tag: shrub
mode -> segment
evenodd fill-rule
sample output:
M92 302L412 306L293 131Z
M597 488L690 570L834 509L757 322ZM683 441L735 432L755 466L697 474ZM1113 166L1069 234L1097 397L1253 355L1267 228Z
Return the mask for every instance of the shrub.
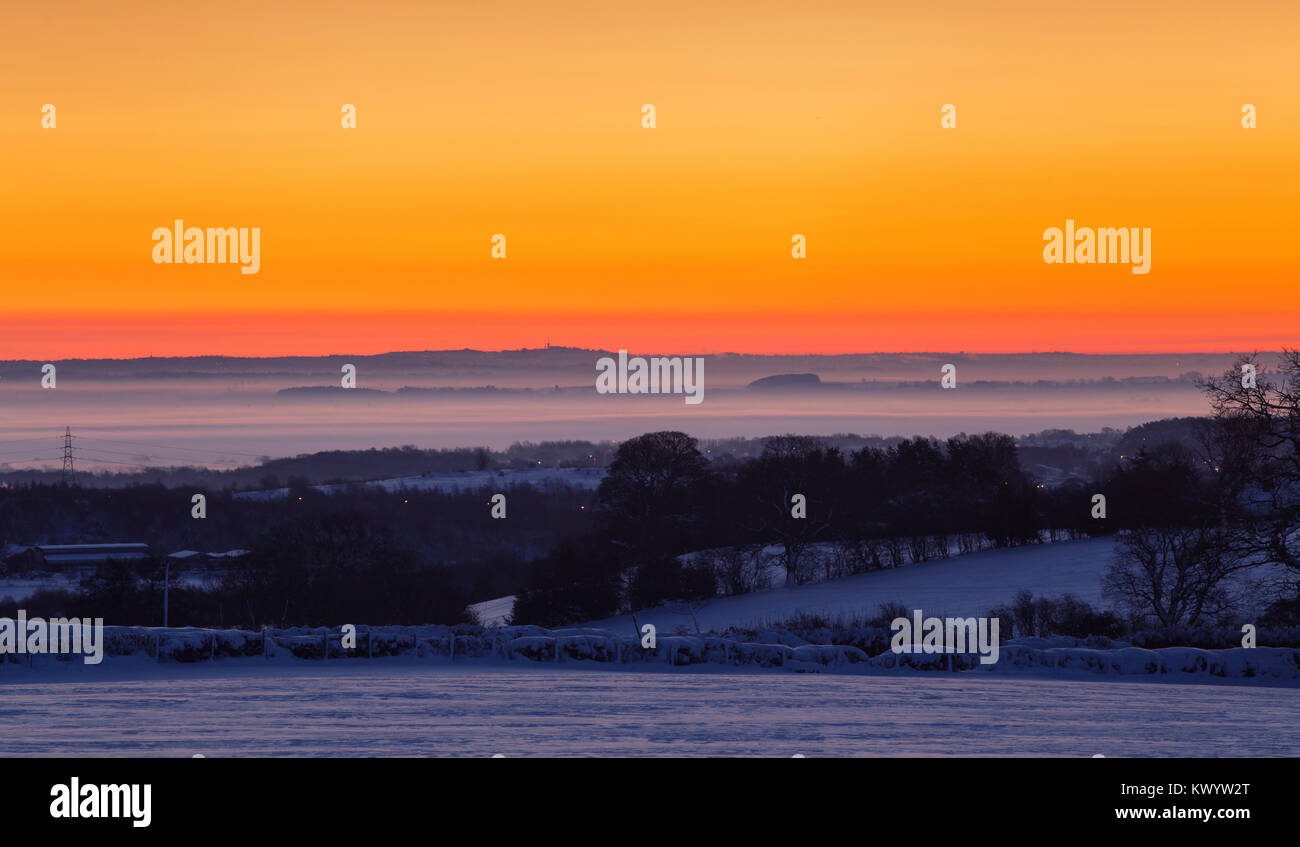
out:
M1054 635L1084 638L1091 636L1118 637L1126 630L1123 621L1112 612L1095 610L1091 605L1076 596L1067 593L1056 598L1044 597L1035 599L1031 591L1021 590L1010 606L1000 606L990 611L987 616L999 618L1002 638L1010 638L1020 636L1046 637Z

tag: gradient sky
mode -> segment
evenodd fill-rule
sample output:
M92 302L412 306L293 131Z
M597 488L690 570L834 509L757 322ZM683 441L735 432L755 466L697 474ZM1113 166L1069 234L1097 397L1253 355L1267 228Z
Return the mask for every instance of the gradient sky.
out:
M1296 199L1300 178L1300 6L1293 2L832 2L463 2L120 4L10 2L0 37L0 154L5 162L0 210L0 357L45 359L197 354L268 355L561 345L689 352L1006 351L1219 351L1296 346L1300 309ZM1058 266L1042 262L1042 231L1072 218L1083 225L1151 227L1152 272L1133 276L1126 265ZM154 265L150 233L179 217L189 225L261 227L261 273L241 276L236 265ZM791 234L808 236L808 259L790 258ZM491 260L489 239L506 234L509 259ZM342 104L357 105L358 129L340 128ZM641 104L657 105L658 128L641 129ZM58 129L40 128L43 103L58 107ZM1241 128L1242 103L1258 107L1258 129ZM940 129L942 104L957 106L957 129Z

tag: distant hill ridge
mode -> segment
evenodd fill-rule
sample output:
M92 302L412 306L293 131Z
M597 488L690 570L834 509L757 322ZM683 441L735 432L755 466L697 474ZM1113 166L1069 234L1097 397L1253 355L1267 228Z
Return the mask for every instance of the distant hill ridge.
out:
M813 373L794 373L792 374L778 374L761 378L750 382L747 387L751 389L759 389L780 388L784 389L795 388L813 388L821 386L822 382L819 376Z

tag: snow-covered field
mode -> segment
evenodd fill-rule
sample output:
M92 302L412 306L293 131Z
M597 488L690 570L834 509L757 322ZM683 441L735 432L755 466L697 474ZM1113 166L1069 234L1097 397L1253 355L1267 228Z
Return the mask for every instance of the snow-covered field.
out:
M0 578L0 598L10 597L17 601L22 601L38 591L45 590L57 590L76 591L80 581L63 574L41 574L39 575L13 576Z
M1020 589L1028 589L1038 596L1071 593L1096 606L1102 606L1101 577L1113 553L1113 540L1102 538L987 551L789 588L777 588L710 601L696 614L701 631L724 629L729 626L759 626L779 622L798 612L835 615L876 614L881 604L895 602L935 615L983 615L996 606L1009 603ZM681 625L694 632L694 622L689 614L662 608L637 612L637 624L651 623L667 634ZM633 632L630 616L595 621L587 626Z
M5 686L0 701L0 756L493 756L854 756L1300 756L1300 689L1231 686L1013 679L986 676L866 677L496 668L351 663L298 668L219 665L183 669L142 665L107 681L29 681Z
M504 626L512 613L516 599L516 595L507 595L507 596L472 604L468 607L478 622L486 626Z
M0 577L0 598L10 597L17 601L23 601L38 591L60 590L74 592L80 589L82 576L62 573L34 573L22 576ZM177 575L173 572L172 581L173 586L180 584L188 587L203 588L210 579L218 579L222 573L214 569L208 569L200 572L188 572Z

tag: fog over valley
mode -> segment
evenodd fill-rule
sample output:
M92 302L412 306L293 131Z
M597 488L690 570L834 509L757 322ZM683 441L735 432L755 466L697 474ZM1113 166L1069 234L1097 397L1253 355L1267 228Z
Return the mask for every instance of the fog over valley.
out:
M456 351L257 359L222 357L58 361L56 388L41 388L43 361L2 362L0 370L0 462L14 468L58 466L65 426L77 434L122 440L120 453L85 456L78 466L117 470L146 466L189 464L226 467L309 452L413 445L423 448L484 446L500 450L517 441L569 440L620 441L652 429L679 429L700 438L757 437L785 431L821 436L843 432L946 437L962 432L1000 431L1016 435L1057 427L1086 431L1128 427L1159 418L1207 414L1208 407L1194 380L1233 367L1230 354L1142 355L1078 355L1074 354L972 355L939 353L802 356L704 355L704 402L688 406L681 395L598 394L593 388L598 358L618 352L554 348L500 352ZM957 388L940 389L940 368L955 364ZM356 389L341 388L343 365L356 365Z

